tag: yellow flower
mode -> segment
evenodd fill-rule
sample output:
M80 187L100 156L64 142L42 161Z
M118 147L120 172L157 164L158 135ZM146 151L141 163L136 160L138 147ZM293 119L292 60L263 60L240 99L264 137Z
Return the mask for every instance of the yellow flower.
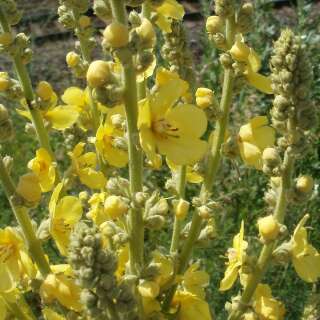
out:
M194 167L192 166L187 166L186 171L186 178L189 183L199 184L199 183L203 182L203 176L196 172ZM177 176L179 170L179 166L175 164L171 161L167 159L166 160L167 164L170 169L172 172L173 177Z
M212 319L208 303L204 300L193 294L189 292L183 291L177 291L174 297L173 301L173 305L178 308L178 313L176 319L181 320L193 320L197 319L206 320L210 320Z
M104 208L107 215L112 219L116 219L121 217L127 213L129 208L127 203L119 196L113 195L111 195L106 198L104 205Z
M168 160L173 162L178 165L182 165L193 164L202 158L207 149L207 143L199 139L206 132L207 120L204 112L195 106L190 104L181 104L175 105L178 101L188 90L188 84L182 80L174 73L162 69L157 72L156 84L158 89L146 99L141 101L139 106L138 129L139 127L141 145L147 156L152 163L156 165L159 159L158 153L167 156Z
M254 87L263 92L267 94L272 94L273 92L271 86L271 79L258 73L261 67L261 62L260 58L254 50L246 45L243 38L240 34L236 39L236 42L230 50L231 55L235 61L241 62L245 64L245 69L244 74L248 82Z
M242 220L240 231L233 239L233 248L228 249L228 259L227 268L224 277L221 281L219 290L224 291L229 290L237 279L240 270L244 261L245 253L246 247L247 249L248 243L244 239L244 223Z
M312 245L308 243L307 231L304 226L306 222L310 215L305 215L301 220L295 229L293 236L291 240L292 248L291 254L292 260L294 267L300 278L307 282L316 282L320 277L320 254Z
M50 303L57 300L64 306L75 311L81 311L82 307L80 300L80 296L81 288L76 285L73 279L69 278L64 274L49 274L43 282L40 288L40 293L42 297L46 303Z
M158 268L159 272L156 278L156 282L158 283L160 287L164 286L169 280L171 280L174 273L174 269L172 261L168 257L164 256L161 252L156 250L152 252L152 256L153 258L151 262L151 263L156 265Z
M33 263L27 252L24 241L18 232L14 229L10 227L6 227L5 229L0 229L0 280L1 278L0 287L0 292L11 291L16 285L19 281L21 284L21 280L33 278L35 275L35 268Z
M152 7L153 11L157 12L157 18L156 23L161 30L170 34L172 30L171 27L172 20L182 20L185 12L183 6L180 4L175 0L164 0L162 4L160 6L152 5L152 3L150 3Z
M118 146L117 139L124 139L124 132L120 129L115 126L112 120L115 116L119 115L124 117L124 107L121 105L113 108L108 112L107 118L105 123L100 125L97 131L96 135L95 144L97 149L102 156L104 160L108 162L111 165L119 168L127 166L128 161L128 151Z
M71 127L78 119L79 115L79 110L77 105L60 105L56 106L57 101L57 97L55 93L53 93L51 99L48 103L48 107L41 111L42 117L48 122L49 122L52 127L57 130L64 130ZM18 109L17 112L21 115L32 121L32 118L29 111Z
M79 142L72 151L67 154L71 157L72 161L73 168L75 172L79 177L80 181L87 186L92 189L100 189L104 187L106 183L106 179L101 171L96 171L95 168L97 164L97 157L95 153L91 152L83 153L84 151L85 143Z
M275 142L275 131L272 127L268 126L268 120L266 116L257 116L250 120L248 124L244 125L240 128L238 139L238 143L240 151L241 156L243 160L247 165L252 166L259 170L263 169L262 168L262 156L264 149L268 148L273 146Z
M52 159L49 153L43 148L41 148L36 151L36 156L34 159L30 160L28 164L28 168L33 171L38 178L42 193L43 192L47 192L51 190L53 188L55 180L56 175L55 170L55 165L52 161Z
M200 270L198 270L200 266L196 263L194 263L187 269L183 277L183 283L182 283L185 290L193 294L202 299L205 299L205 293L204 289L209 285L210 278L208 273L204 271Z
M253 299L253 307L255 311L259 318L263 319L272 320L280 320L284 319L285 309L284 305L280 302L273 298L272 294L271 289L268 285L264 284L259 284L255 292Z
M59 200L59 196L61 191L63 187L63 183L59 183L55 188L53 192L49 203L50 223L50 232L61 254L65 256L67 255L67 250L69 242L69 238L72 230L75 225L80 219L82 215L82 210L81 201L77 197L71 196L65 196Z
M104 204L106 196L106 194L104 193L94 193L91 197L88 202L90 206L89 212L85 215L89 218L93 220L96 225L100 226L103 222L107 221L109 217L108 216L104 208Z
M129 261L129 247L127 243L126 245L121 247L117 252L118 263L116 272L115 273L116 276L119 281L120 281L122 276L125 274L127 262Z

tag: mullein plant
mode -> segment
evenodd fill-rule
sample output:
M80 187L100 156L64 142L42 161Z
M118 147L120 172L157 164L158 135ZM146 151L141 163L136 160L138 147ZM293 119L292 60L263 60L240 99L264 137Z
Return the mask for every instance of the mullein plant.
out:
M175 0L95 0L92 5L96 16L107 25L101 32L102 55L98 60L93 58L93 49L99 45L92 19L86 15L90 5L86 0L59 0L59 21L77 37L75 49L66 54L66 63L75 76L86 81L86 87L69 87L60 96L46 80L33 85L26 67L32 58L29 37L22 33L16 34L12 28L22 18L14 0L0 0L0 51L12 60L15 74L0 70L0 94L18 105L17 112L28 120L26 129L36 134L40 144L23 175L15 182L11 175L13 160L9 155L0 158L0 179L18 225L0 229L0 319L118 319L214 319L214 301L208 301L206 291L211 277L193 257L194 248L218 241L215 218L224 203L215 202L214 186L223 158L242 159L244 164L270 177L269 187L265 195L267 206L266 214L257 221L261 250L258 256L251 255L252 239L246 239L246 224L243 220L227 254L226 270L218 290L227 292L238 280L242 290L226 304L229 319L285 319L285 305L274 297L264 275L270 263L292 263L299 277L307 282L314 283L320 278L320 254L308 240L308 214L303 215L293 231L287 230L284 220L291 204L305 202L312 194L314 186L313 177L306 175L295 176L295 163L308 151L311 129L316 126L316 111L311 99L312 69L301 38L284 29L274 45L270 75L260 74L261 60L245 37L253 28L254 5L246 1L216 0L215 15L207 18L206 29L210 40L220 51L220 61L223 72L222 92L198 85L185 29L182 23L185 9ZM228 124L233 99L247 84L274 98L270 115L255 115L234 134ZM50 131L61 130L71 145L66 157L71 165L62 173L49 140ZM173 173L166 183L166 196L159 190L144 186L144 169L157 170L165 166ZM154 251L146 244L148 229L160 232L164 225L173 223L170 248L156 244ZM3 145L13 138L14 128L7 107L0 105L0 138ZM43 249L50 238L54 242L63 264L54 264ZM315 319L317 315L317 294L312 294L302 319ZM41 202L48 214L39 225L31 219L30 210L36 210ZM162 35L164 42L161 52L165 66L158 65L156 51L157 35ZM186 194L187 183L201 185L199 194L190 199ZM32 291L40 305L28 304L25 298ZM225 310L215 310L223 315Z

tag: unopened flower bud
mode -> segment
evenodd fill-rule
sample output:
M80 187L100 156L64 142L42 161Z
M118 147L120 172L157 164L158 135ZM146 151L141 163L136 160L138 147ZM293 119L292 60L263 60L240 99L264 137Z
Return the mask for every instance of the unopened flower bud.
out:
M157 282L153 281L140 280L140 282L138 286L138 290L142 297L149 298L155 298L159 295L160 289L159 285Z
M212 211L208 206L204 205L203 205L198 208L198 213L201 218L205 219L209 219L211 215Z
M149 215L164 215L168 213L169 207L166 199L162 198L149 210Z
M137 28L136 27L136 31L142 41L142 45L147 48L151 48L153 47L155 43L156 35L152 24L148 19L144 18L142 21L141 25Z
M84 29L90 26L91 25L91 21L90 17L89 17L85 15L84 15L80 17L78 21L79 22L79 26Z
M127 45L129 41L129 32L127 27L123 24L117 22L113 22L108 26L107 26L103 33L104 40L107 45L112 48L119 48L123 47Z
M127 204L123 199L122 197L118 196L110 195L105 201L104 206L106 214L110 216L111 219L116 219L124 215L128 212L128 208L129 209Z
M37 95L43 100L46 101L50 100L53 94L53 90L51 84L45 81L41 81L37 86L36 91Z
M263 240L267 241L271 241L276 239L278 237L280 230L280 226L273 216L274 215L269 215L258 220L258 224L259 232Z
M154 230L158 230L162 228L165 222L165 218L163 216L157 215L150 215L152 216L148 216L145 220L145 226L150 229Z
M9 32L5 32L0 34L0 45L7 46L8 46L13 42L13 38L11 33Z
M265 149L264 149L262 157L264 164L265 164L271 167L274 167L279 165L281 161L278 151L274 148L267 148Z
M0 104L0 123L1 123L8 120L9 118L9 114L7 109L4 105Z
M214 96L214 92L211 90L207 88L198 88L196 92L196 102L197 106L201 108L201 109L205 109L212 105L213 103Z
M10 80L8 74L5 72L0 72L0 92L6 91L9 88L10 84Z
M302 193L307 194L311 193L314 187L314 181L312 177L307 175L303 175L305 176L300 176L297 180L296 185L295 187L297 191Z
M109 64L105 61L101 60L97 60L93 62L92 62L89 67L87 73L87 81L89 85L90 86L94 88L103 86L103 85L107 83L110 78L111 74L110 68Z
M79 198L81 201L85 201L88 200L89 196L88 192L87 191L83 191L79 193Z
M225 53L224 53L220 55L220 62L225 69L231 69L232 67L233 61L230 55L231 54Z
M35 203L39 202L41 198L41 190L38 177L33 173L27 173L19 178L19 181L16 189L17 193L23 197L25 199L30 202Z
M176 205L175 210L175 215L177 219L181 220L185 219L185 218L188 213L190 207L190 203L187 201L183 199L180 199Z
M221 32L223 25L223 20L218 16L209 16L206 22L206 28L207 32L211 34L215 34L219 32Z
M80 56L75 52L72 51L70 52L66 55L66 62L69 67L72 68L76 67L79 64L80 60Z

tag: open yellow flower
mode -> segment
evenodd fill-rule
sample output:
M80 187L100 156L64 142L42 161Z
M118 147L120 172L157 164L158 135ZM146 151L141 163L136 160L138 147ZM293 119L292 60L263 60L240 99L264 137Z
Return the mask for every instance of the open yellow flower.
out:
M191 293L186 291L177 291L173 299L173 306L176 306L178 309L178 313L176 319L181 320L193 320L197 319L206 320L210 320L212 319L208 303L206 301Z
M244 239L244 223L242 220L240 231L233 239L233 247L228 250L228 259L227 268L224 277L221 281L219 290L224 291L229 290L237 279L240 270L244 261L245 255L245 250L247 249L248 243Z
M241 156L243 160L247 165L252 166L259 170L263 169L262 168L262 154L264 150L268 147L272 147L275 142L275 131L272 127L268 126L268 120L266 116L257 116L250 120L248 124L241 126L238 137L238 143L240 151Z
M15 287L18 282L26 278L27 279L33 278L35 275L35 268L33 263L27 252L27 249L23 240L19 233L14 229L10 227L6 227L5 229L0 229L0 292L10 291Z
M164 0L162 4L158 6L151 3L150 4L153 10L153 11L157 13L157 18L156 23L161 30L170 34L172 30L171 27L172 20L182 20L185 13L183 6L180 4L175 0Z
M320 279L320 254L308 241L308 237L306 228L304 226L306 222L310 215L305 215L301 220L295 229L293 236L291 240L292 248L291 254L293 265L297 273L301 279L307 282L315 282Z
M274 320L284 320L285 309L284 305L279 301L276 300L272 295L271 289L268 285L264 284L259 284L255 292L253 299L253 307L255 311L259 318L263 319Z
M40 293L42 297L46 303L50 303L54 301L54 300L58 300L62 305L69 309L76 311L81 311L82 305L80 299L81 288L75 284L74 280L66 276L66 275L62 273L60 274L49 274L43 282L40 288Z
M28 168L33 171L38 178L41 189L42 192L46 192L51 191L54 185L56 174L55 169L55 165L49 153L43 148L41 148L36 151L36 156L34 159L30 160L28 164Z
M124 131L116 126L114 123L115 116L124 117L124 108L122 104L113 108L108 112L107 117L105 123L100 125L97 131L95 140L95 144L97 149L102 156L103 160L107 161L111 165L119 168L127 166L128 161L128 153L126 149L117 144L117 140L124 140Z
M202 175L195 171L193 166L187 166L186 171L186 180L190 183L198 184L202 182L204 179ZM171 161L170 162L167 158L166 160L167 164L171 171L174 178L178 174L179 168L179 166L178 166Z
M152 164L156 165L159 161L159 154L166 155L168 160L178 165L182 165L193 164L202 158L207 149L207 143L199 138L206 132L207 120L204 112L200 109L193 105L179 103L175 105L178 101L188 90L188 84L179 78L176 74L160 68L157 73L156 84L157 90L148 97L140 102L139 109L138 125L140 136L141 145Z
M55 93L53 93L53 97L50 101L48 107L40 110L43 118L48 122L49 122L52 127L57 130L64 130L71 127L78 119L79 115L79 110L77 106L71 105L56 105L57 99ZM25 110L18 109L17 112L21 115L27 118L31 121L32 119L31 115L29 111ZM26 110L26 106L25 107Z
M53 192L49 203L50 223L50 232L59 250L62 255L66 256L69 242L70 235L73 228L80 219L82 215L82 210L81 201L77 197L71 196L65 196L59 200L60 193L63 187L63 183L59 183L55 188Z
M271 79L257 72L261 69L261 60L257 53L253 49L249 47L245 44L244 39L240 34L236 39L236 41L232 48L230 49L230 53L234 60L244 63L246 67L244 73L248 82L254 87L263 92L269 94L273 93L271 86Z
M77 175L82 183L92 189L100 189L104 187L106 183L106 179L101 171L97 171L95 170L97 163L97 157L94 152L90 152L84 153L85 143L80 142L74 147L73 151L68 153L72 160L72 163L75 174Z

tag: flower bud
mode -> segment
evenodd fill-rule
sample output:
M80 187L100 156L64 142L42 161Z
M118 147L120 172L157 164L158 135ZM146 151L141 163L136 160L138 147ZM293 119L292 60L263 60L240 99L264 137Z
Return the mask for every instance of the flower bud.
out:
M99 60L95 60L97 61L92 62L89 67L87 73L87 81L89 85L90 86L94 88L103 86L110 79L111 73L109 64L105 61Z
M106 44L112 48L119 48L123 47L127 45L129 41L129 32L127 27L123 24L117 22L113 22L108 26L107 26L103 33L103 36Z
M201 109L205 109L209 107L209 106L213 104L214 94L215 93L211 90L207 88L198 88L196 92L196 102L197 106L201 108Z
M166 199L162 198L160 200L156 202L154 206L149 210L149 215L164 215L168 213L169 207Z
M110 216L111 217L109 218L116 219L122 216L127 213L129 208L128 207L127 203L124 201L122 197L118 196L111 195L105 200L104 207L106 214Z
M264 149L262 157L264 164L268 165L269 166L274 167L279 165L281 161L278 151L274 148L267 148L265 149Z
M209 219L211 215L212 211L208 206L204 205L203 205L198 208L198 213L201 218L205 219Z
M177 219L181 220L185 219L186 216L189 210L190 204L189 202L183 199L180 199L176 205L175 210L175 215Z
M13 38L11 33L9 32L5 32L0 34L0 45L7 46L8 46L13 42Z
M248 57L250 53L250 48L243 42L239 40L237 40L230 50L230 53L233 59L234 59L237 61L242 61L246 62Z
M162 228L165 222L165 218L163 216L157 215L150 215L152 216L148 216L145 220L145 224L146 228L148 228L154 230L158 230Z
M6 91L9 88L10 84L10 80L8 74L5 72L0 72L0 92Z
M37 86L36 91L37 95L43 100L46 101L50 100L53 94L53 90L51 85L47 82L45 81L41 81Z
M223 25L223 20L218 16L209 16L206 22L206 28L207 32L211 34L215 34L219 32L221 32Z
M1 123L8 120L9 118L9 114L7 109L4 105L0 104L0 123Z
M72 68L76 67L79 64L80 60L80 56L76 53L72 51L70 52L66 55L66 62L69 67Z
M307 175L303 175L305 176L301 176L297 179L296 186L296 190L299 192L306 194L311 193L314 187L314 181L312 177Z
M41 190L38 177L33 173L28 173L20 177L16 190L18 194L28 201L33 203L36 202L36 203L40 201L41 197Z
M280 231L280 227L278 223L273 216L274 215L269 215L258 220L258 224L259 232L263 240L267 241L271 241L276 239L278 236Z
M85 15L84 15L80 17L78 21L79 25L82 29L84 29L90 26L91 25L91 21L90 17L89 17Z
M156 36L152 23L147 19L145 17L142 21L141 25L137 28L136 27L136 31L142 41L142 43L145 47L150 48L154 47Z
M150 281L142 280L138 286L138 290L142 297L149 298L155 298L159 295L160 289L159 284L153 281Z

